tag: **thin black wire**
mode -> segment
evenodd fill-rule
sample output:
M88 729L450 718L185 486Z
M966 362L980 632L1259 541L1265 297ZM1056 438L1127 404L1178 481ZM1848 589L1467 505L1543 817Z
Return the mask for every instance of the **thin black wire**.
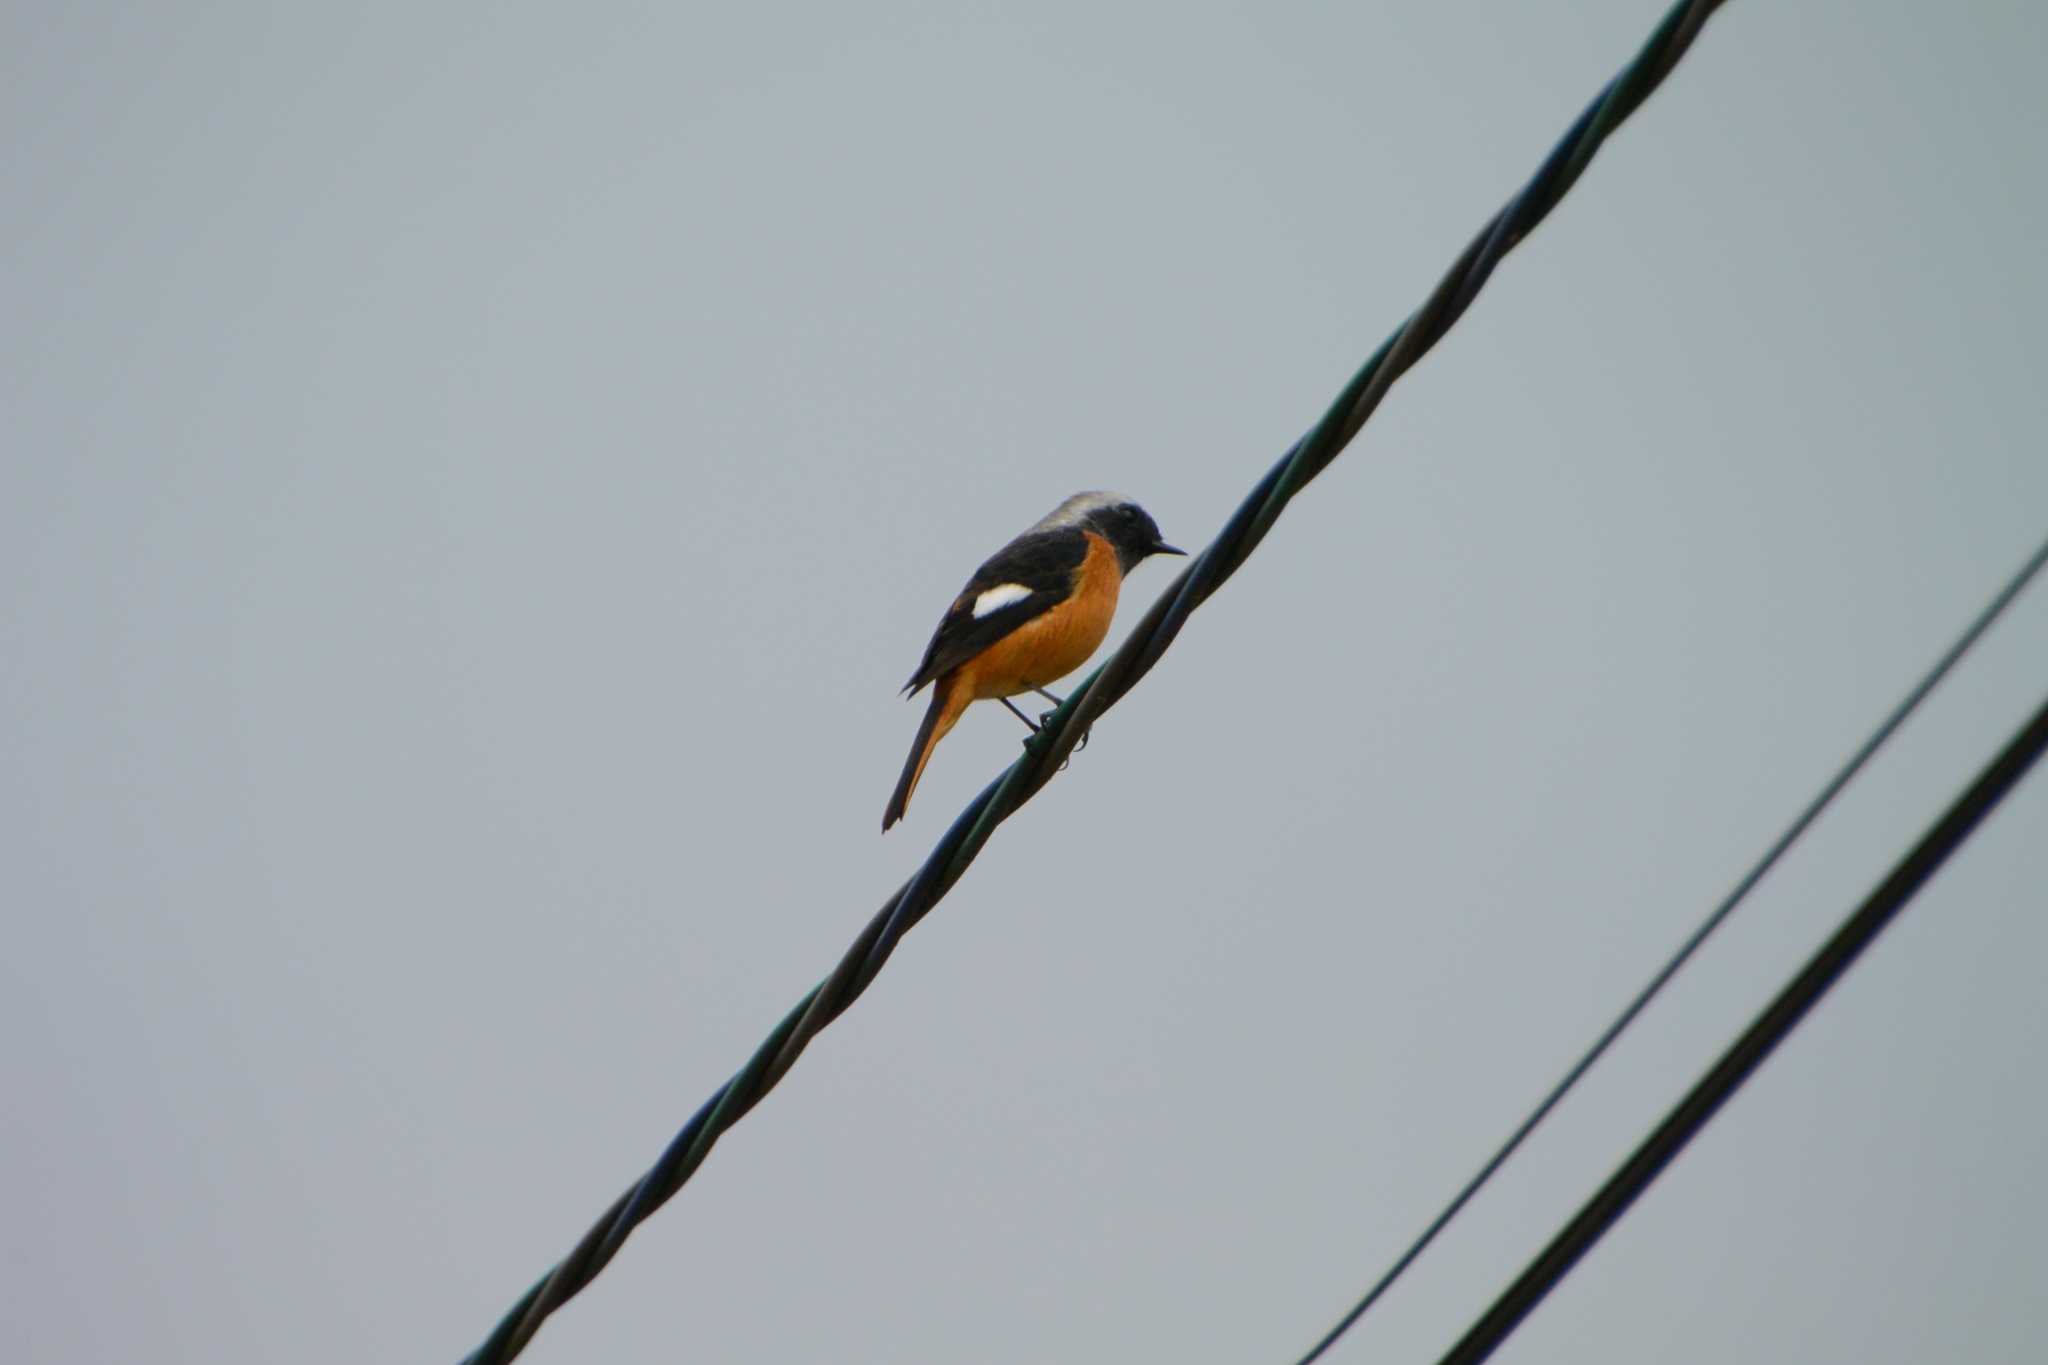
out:
M469 1365L501 1365L518 1355L548 1315L587 1285L614 1256L631 1230L668 1200L703 1162L713 1144L778 1082L816 1035L861 996L907 932L952 888L998 825L1051 780L1081 736L1153 666L1194 611L1245 561L1292 498L1341 453L1393 384L1441 338L1469 306L1500 260L1537 226L1575 182L1601 143L1660 83L1722 0L1678 0L1636 57L1577 119L1528 184L1475 236L1425 303L1373 354L1317 424L1265 475L1211 544L1188 564L1113 655L1052 712L1020 758L967 806L911 879L883 904L830 975L797 1004L744 1066L701 1106L643 1177L618 1197L569 1254L527 1291L465 1362Z
M1787 1035L2048 748L2048 701L2044 701L2029 721L1674 1108L1441 1360L1441 1365L1474 1365L1486 1359L1602 1236Z
M1501 1167L1791 847L2035 577L2048 560L2048 541L2044 541L1794 820L1504 1142L1357 1303L1296 1364L1312 1365L1372 1307Z

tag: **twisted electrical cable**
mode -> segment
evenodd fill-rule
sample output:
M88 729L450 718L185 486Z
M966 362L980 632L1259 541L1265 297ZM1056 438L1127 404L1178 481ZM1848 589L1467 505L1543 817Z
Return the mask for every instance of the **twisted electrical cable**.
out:
M1678 0L1637 55L1583 111L1526 185L1472 240L1422 306L1371 356L1316 425L1265 475L1211 544L1192 560L1132 631L1125 643L1054 711L1020 758L967 806L911 879L883 904L829 976L796 1004L739 1071L697 1110L651 1168L613 1203L566 1257L527 1291L466 1361L466 1365L499 1365L516 1357L547 1317L592 1280L614 1256L631 1230L669 1199L701 1164L713 1144L780 1080L815 1035L860 997L906 933L952 888L997 826L1048 782L1088 727L1150 670L1192 613L1239 567L1268 532L1286 504L1342 451L1398 378L1416 363L1465 312L1500 260L1537 226L1575 183L1601 144L1664 79L1723 0Z

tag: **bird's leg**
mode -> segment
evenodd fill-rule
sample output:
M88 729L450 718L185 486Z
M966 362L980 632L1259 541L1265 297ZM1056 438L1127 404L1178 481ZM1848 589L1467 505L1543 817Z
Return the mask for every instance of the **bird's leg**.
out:
M1034 722L1006 697L1001 697L1001 702L1007 708L1035 734L1041 728L1039 724Z
M1056 707L1064 704L1064 699L1041 687L1035 687L1031 689L1042 697L1054 703ZM1092 728L1084 731L1073 752L1077 752L1086 747L1092 732ZM1050 717L1052 712L1041 713L1040 722L1041 727Z

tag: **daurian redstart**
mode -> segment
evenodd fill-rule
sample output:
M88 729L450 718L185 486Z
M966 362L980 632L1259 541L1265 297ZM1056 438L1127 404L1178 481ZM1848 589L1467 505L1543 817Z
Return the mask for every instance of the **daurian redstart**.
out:
M1133 501L1109 492L1082 492L1071 497L984 562L949 607L903 692L911 696L930 683L934 693L883 819L884 831L901 819L933 749L975 699L999 699L1030 726L1031 721L1007 699L1031 690L1058 702L1042 689L1081 666L1105 638L1112 620L1123 576L1151 554L1185 554L1162 540L1153 518Z

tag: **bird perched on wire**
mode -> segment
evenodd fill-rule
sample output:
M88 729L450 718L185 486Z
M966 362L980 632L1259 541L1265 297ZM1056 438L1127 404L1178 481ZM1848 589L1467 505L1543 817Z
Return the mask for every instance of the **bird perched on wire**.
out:
M1113 492L1077 492L983 563L948 609L904 691L907 697L932 684L932 699L882 821L884 832L901 818L933 750L973 700L997 698L1034 731L1038 727L1007 699L1031 691L1059 703L1044 687L1080 667L1103 641L1111 624L1123 576L1149 555L1186 553L1164 542L1152 517L1131 500Z

